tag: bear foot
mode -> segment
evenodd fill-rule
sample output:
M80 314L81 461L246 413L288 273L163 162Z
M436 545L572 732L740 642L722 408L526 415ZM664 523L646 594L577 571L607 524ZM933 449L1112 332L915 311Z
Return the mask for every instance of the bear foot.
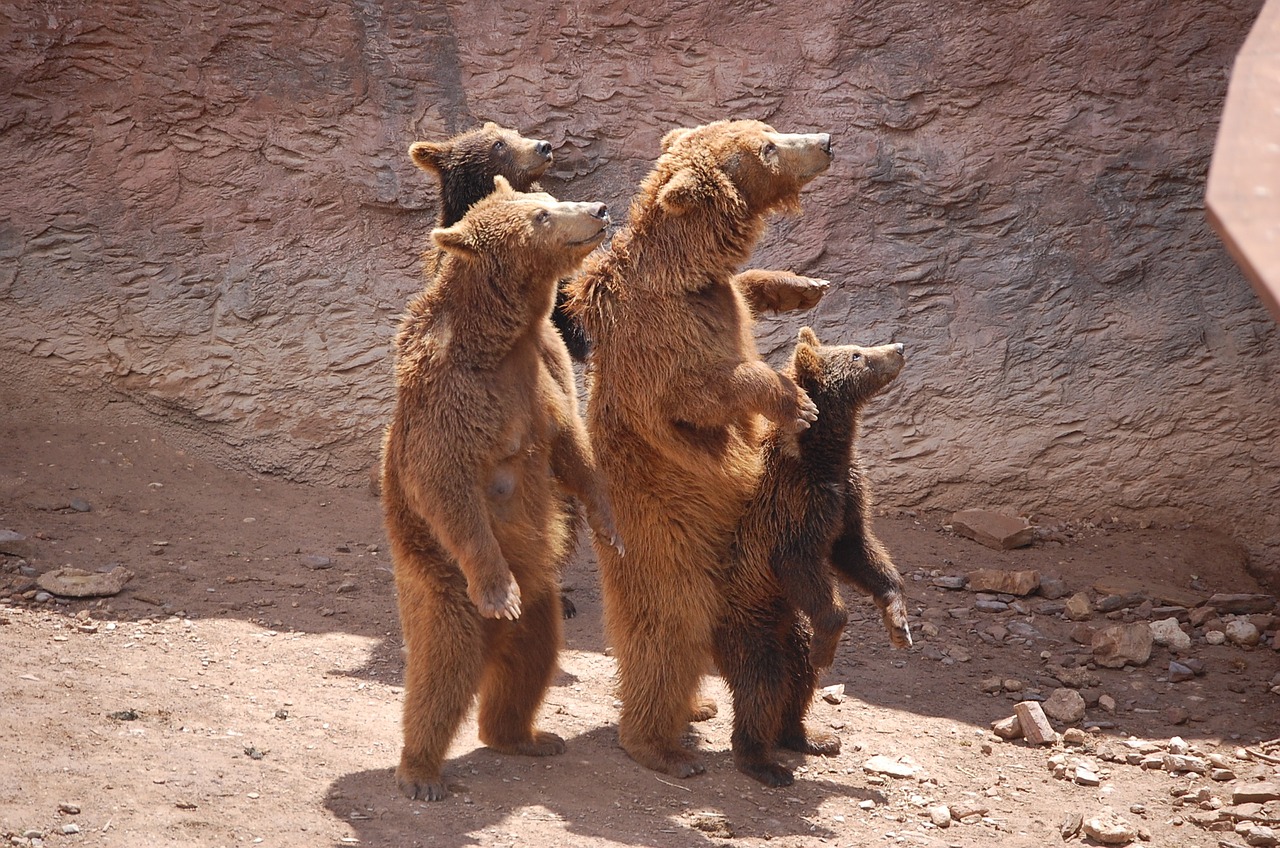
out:
M562 617L566 620L574 618L577 614L577 610L576 606L570 598L562 590L561 595L561 601Z
M705 765L690 752L681 748L666 748L642 747L634 745L628 747L624 745L624 749L633 760L645 767L682 779L688 778L705 772Z
M901 649L910 648L913 643L908 621L905 603L901 595L895 593L876 600L877 604L881 608L883 621L893 647Z
M413 770L401 765L396 771L396 781L399 791L410 800L440 801L445 799L448 794L445 781L438 775L415 774Z
M532 739L513 742L502 742L482 740L487 747L500 753L534 757L542 757L559 755L564 753L566 749L565 741L556 734L542 731L534 731Z
M709 698L703 698L695 702L689 719L692 722L699 722L706 721L718 715L718 706L716 702Z
M774 788L789 786L794 783L794 776L791 770L779 763L763 760L750 762L740 761L736 765L740 771L767 786Z
M806 754L824 756L837 756L841 749L841 741L839 737L833 734L825 733L808 733L802 729L793 733L783 734L778 743L780 747Z

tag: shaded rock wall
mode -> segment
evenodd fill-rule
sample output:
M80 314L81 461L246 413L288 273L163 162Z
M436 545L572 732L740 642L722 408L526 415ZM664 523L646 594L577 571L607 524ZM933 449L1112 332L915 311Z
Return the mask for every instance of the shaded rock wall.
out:
M438 138L490 118L552 141L559 159L547 188L566 198L606 200L619 217L667 129L727 116L760 117L785 130L828 130L836 137L837 164L807 190L804 215L777 221L756 261L830 278L838 285L807 321L827 340L906 342L909 368L869 415L866 442L882 504L910 507L994 506L1051 515L1209 521L1257 545L1280 544L1280 334L1204 222L1203 186L1230 64L1261 2L1201 2L799 2L658 3L484 4L414 2L282 3L284 11L250 2L15 2L0 8L8 49L0 55L0 148L9 174L0 189L0 359L6 396L30 403L48 392L123 399L163 420L177 440L241 465L321 483L358 483L374 458L391 397L389 341L405 298L419 285L417 254L435 213L432 187L403 154L413 138ZM789 317L761 323L762 348L781 356L801 321Z

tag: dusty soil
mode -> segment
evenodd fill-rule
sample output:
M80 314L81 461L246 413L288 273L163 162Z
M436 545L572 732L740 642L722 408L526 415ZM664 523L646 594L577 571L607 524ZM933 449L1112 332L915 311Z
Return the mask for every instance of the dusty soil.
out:
M943 530L943 515L885 515L876 525L908 578L918 644L909 653L891 650L871 605L846 593L855 614L824 684L846 684L843 703L815 702L810 720L843 736L843 752L831 759L793 757L798 781L790 789L768 790L735 771L729 755L730 703L718 678L706 682L721 704L721 715L691 730L705 754L707 775L679 782L631 763L617 745L612 661L603 642L598 579L588 550L565 577L579 614L567 623L562 668L544 710L544 727L565 736L569 753L546 761L504 757L478 746L473 722L463 728L446 767L453 794L443 803L409 802L396 793L392 771L398 757L402 662L391 574L376 500L365 490L312 488L220 470L164 442L151 430L89 407L55 415L30 405L0 418L0 527L28 536L28 557L0 557L0 636L0 834L15 844L114 846L164 845L413 846L712 845L835 845L1042 846L1058 843L1063 817L1112 808L1157 845L1215 846L1237 836L1198 827L1170 789L1204 786L1229 803L1231 786L1261 777L1276 780L1277 767L1233 752L1280 735L1280 697L1268 691L1280 659L1272 648L1192 645L1207 673L1189 682L1168 683L1165 648L1142 668L1099 669L1090 697L1108 693L1118 703L1114 713L1090 706L1085 721L1098 723L1083 751L1101 768L1101 786L1088 787L1052 777L1045 760L1066 748L997 741L988 728L1030 692L1048 695L1057 684L1044 678L1048 664L1081 665L1089 654L1069 637L1073 625L1032 596L1026 613L976 613L972 593L934 588L930 579L983 567L1038 569L1084 591L1099 577L1122 575L1204 593L1257 591L1233 542L1196 529L1077 527L1022 551L997 553ZM1203 753L1225 754L1238 778L1226 784L1106 760L1130 735L1162 743L1179 734ZM70 565L94 571L119 563L136 573L121 595L101 600L34 600L29 574ZM911 779L879 778L862 768L871 755L909 756L922 770ZM931 824L927 807L936 803L987 811L941 830ZM993 676L1024 682L1023 692L985 694L981 682Z

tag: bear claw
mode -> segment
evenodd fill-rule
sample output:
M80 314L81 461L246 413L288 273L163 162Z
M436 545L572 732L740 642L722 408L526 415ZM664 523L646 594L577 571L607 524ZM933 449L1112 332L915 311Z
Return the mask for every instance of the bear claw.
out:
M509 581L506 586L501 588L492 586L477 592L478 598L472 597L481 616L487 618L513 620L519 619L522 610L519 586L513 577L508 577Z
M433 779L422 779L410 777L398 771L396 777L397 786L400 792L410 800L440 801L445 799L448 795L446 785L440 777Z

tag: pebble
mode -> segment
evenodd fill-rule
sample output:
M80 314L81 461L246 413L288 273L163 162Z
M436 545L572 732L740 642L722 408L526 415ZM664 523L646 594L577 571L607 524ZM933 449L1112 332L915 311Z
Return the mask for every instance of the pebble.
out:
M33 599L38 603L47 603L53 599L53 595L48 592L40 591L35 594Z
M1247 620L1237 619L1227 623L1224 633L1227 639L1240 646L1253 646L1258 644L1261 638L1257 627Z
M85 513L92 511L92 506L86 501L82 499L76 498L69 501L69 506L74 512Z
M61 833L65 835L71 835L80 833L80 828L77 824L71 823L60 826Z
M1272 848L1280 843L1280 839L1274 829L1266 825L1254 824L1247 824L1242 832L1238 825L1237 832L1245 838L1246 843L1250 846L1258 846L1258 848Z
M314 570L318 570L331 568L333 565L331 558L321 555L306 555L301 558L301 562L304 567Z
M1178 755L1186 754L1190 753L1190 746L1181 736L1173 736L1165 746L1166 750L1170 753Z
M1038 591L1040 595L1048 600L1056 600L1067 596L1070 592L1066 582L1060 578L1055 577L1041 576Z
M986 694L994 694L1002 691L1002 682L1000 678L996 677L983 679L980 686L981 691Z
M1111 845L1124 845L1130 843L1138 836L1130 822L1108 811L1101 814L1085 819L1082 826L1086 835L1098 842Z
M348 593L356 591L358 587L356 583L351 581L343 581L336 589L336 593Z
M1075 724L1084 718L1086 707L1083 697L1075 690L1068 688L1059 688L1054 690L1042 705L1043 712L1055 720L1065 724Z
M58 806L59 812L69 815L78 815L81 810L78 805L67 803L63 803Z
M1169 680L1172 682L1182 682L1193 679L1195 675L1194 671L1186 665L1176 661L1170 661L1168 669Z
M903 778L914 777L922 768L908 756L900 757L896 759L882 755L872 757L863 764L864 770L871 773L888 775L892 777Z
M1063 734L1063 743L1070 745L1083 745L1086 741L1087 737L1085 733L1082 729L1073 727L1065 730Z
M824 701L830 704L837 705L841 704L845 699L845 684L836 684L824 688L820 690L820 695Z
M1092 770L1083 765L1076 765L1073 777L1075 783L1084 786L1097 786L1101 783L1099 776Z
M1003 602L994 600L979 600L974 603L974 608L980 612L991 613L999 613L1009 610L1009 605Z
M1171 617L1148 623L1154 642L1159 645L1166 646L1175 651L1185 651L1189 649L1191 643L1190 636L1183 631L1177 619Z
M928 812L930 819L935 826L941 829L949 828L952 822L952 815L949 807L945 805L937 805L929 807Z
M931 580L931 585L940 588L948 590L960 590L964 589L967 582L967 577L958 575L942 576L936 577Z
M1163 755L1162 762L1163 769L1168 772L1175 773L1183 773L1188 772L1198 774L1206 774L1209 768L1206 761L1198 757L1182 754L1169 754Z
M1224 644L1227 638L1224 632L1217 630L1209 630L1204 635L1205 641L1210 645L1214 645L1215 646Z

